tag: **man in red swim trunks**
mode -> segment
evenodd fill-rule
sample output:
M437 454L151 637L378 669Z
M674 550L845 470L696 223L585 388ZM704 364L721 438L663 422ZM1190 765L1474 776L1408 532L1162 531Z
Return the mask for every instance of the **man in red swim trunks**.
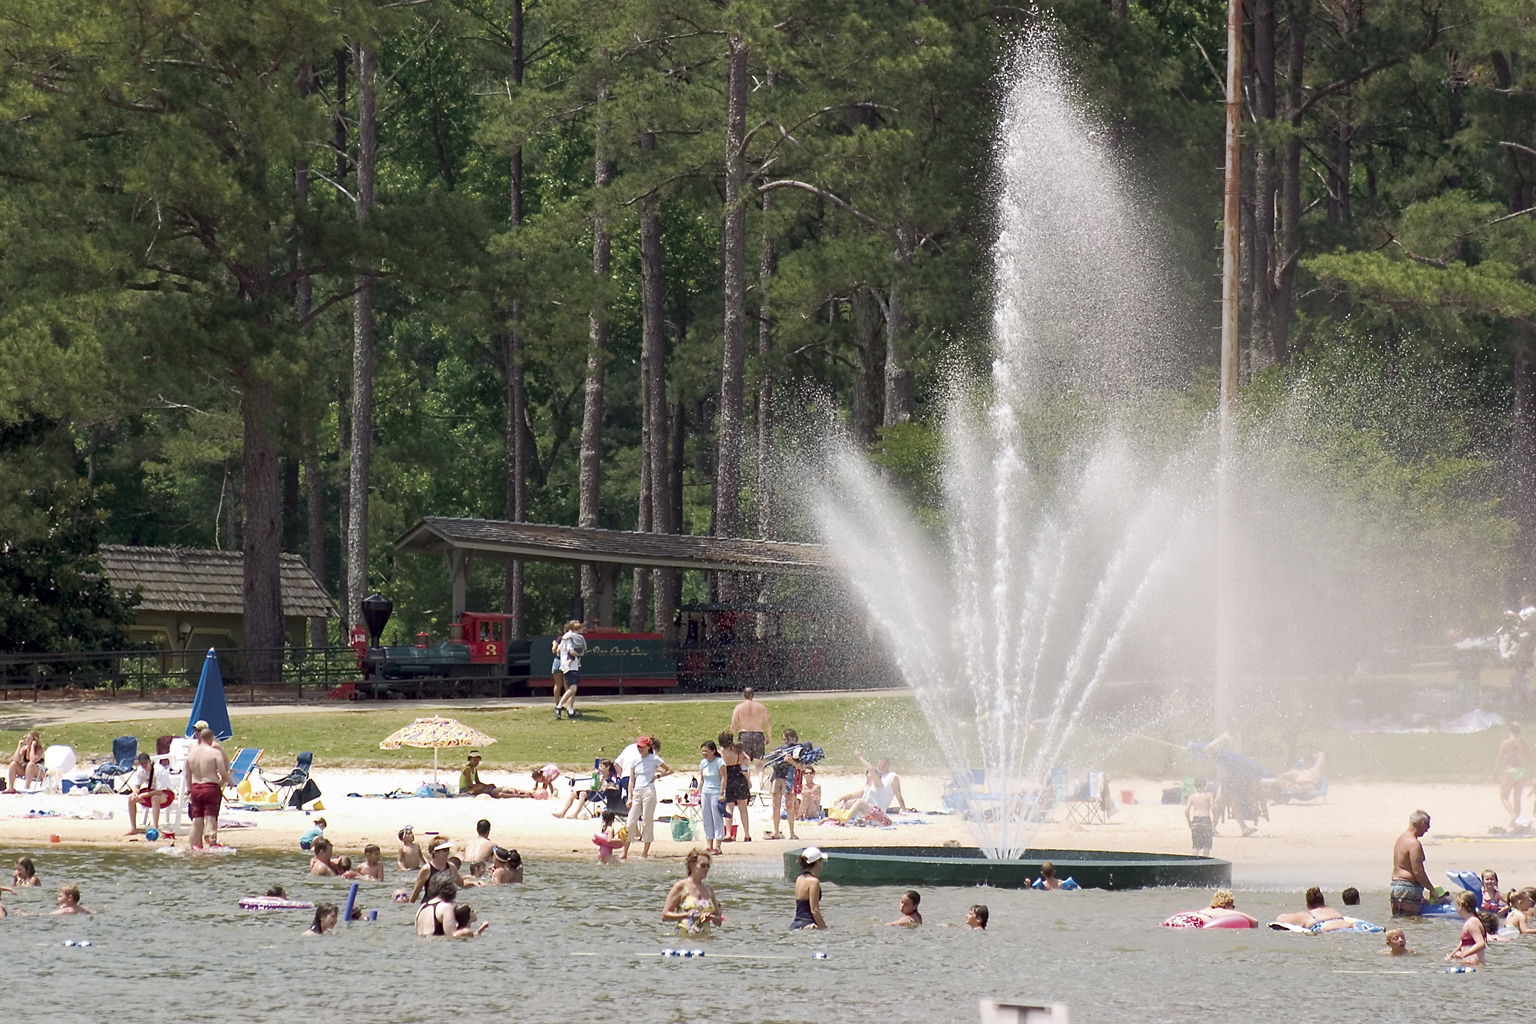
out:
M148 753L140 753L136 758L137 769L130 778L130 793L128 801L130 824L128 835L137 835L137 811L140 806L146 809L145 822L149 825L152 814L152 827L158 829L161 809L176 799L170 774L166 768L152 760Z
M209 846L217 846L218 815L221 807L223 787L229 784L229 766L222 749L215 744L215 736L211 729L206 728L197 733L197 742L189 752L186 766L189 789L188 812L192 822L190 844L192 849L203 849L205 835Z

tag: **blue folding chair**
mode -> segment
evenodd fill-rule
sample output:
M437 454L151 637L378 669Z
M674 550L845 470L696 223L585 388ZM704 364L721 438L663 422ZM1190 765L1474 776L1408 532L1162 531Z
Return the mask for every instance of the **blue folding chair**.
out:
M116 779L133 771L138 749L138 740L136 736L121 736L114 739L111 760L95 767L89 779L89 791L95 789L99 782L115 789Z
M230 763L229 767L230 775L230 786L235 787L248 778L251 773L255 770L256 764L263 752L261 748L240 748Z

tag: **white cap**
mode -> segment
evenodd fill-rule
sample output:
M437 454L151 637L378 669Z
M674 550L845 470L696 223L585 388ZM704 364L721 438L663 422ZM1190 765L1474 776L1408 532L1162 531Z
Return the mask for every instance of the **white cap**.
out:
M200 730L209 728L209 723L205 720L199 720L193 723L193 728L196 730Z
M451 843L447 841L441 841L431 847L434 852L441 850L447 850L451 849Z
M808 864L812 864L825 859L827 854L815 846L808 846L801 851L800 858Z

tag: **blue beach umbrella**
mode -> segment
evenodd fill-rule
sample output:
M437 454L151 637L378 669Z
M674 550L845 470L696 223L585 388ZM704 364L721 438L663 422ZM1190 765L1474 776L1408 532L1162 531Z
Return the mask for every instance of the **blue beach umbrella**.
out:
M207 653L186 729L186 735L191 737L194 723L200 720L206 721L219 740L228 740L233 736L223 682L215 649L210 648Z

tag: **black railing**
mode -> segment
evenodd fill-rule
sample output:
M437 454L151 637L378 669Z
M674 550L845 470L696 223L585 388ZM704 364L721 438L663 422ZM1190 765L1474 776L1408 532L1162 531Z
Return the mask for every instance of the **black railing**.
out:
M64 689L107 691L115 697L127 691L146 698L156 692L195 688L204 666L207 650L138 649L82 652L0 652L0 699L9 700L29 692L35 700L44 691ZM269 649L216 648L220 671L230 700L244 696L254 702L259 695L274 699L303 699L305 689L331 688L360 679L355 652L349 647L308 648L286 647ZM256 675L267 677L259 686ZM247 674L248 663L256 670Z

